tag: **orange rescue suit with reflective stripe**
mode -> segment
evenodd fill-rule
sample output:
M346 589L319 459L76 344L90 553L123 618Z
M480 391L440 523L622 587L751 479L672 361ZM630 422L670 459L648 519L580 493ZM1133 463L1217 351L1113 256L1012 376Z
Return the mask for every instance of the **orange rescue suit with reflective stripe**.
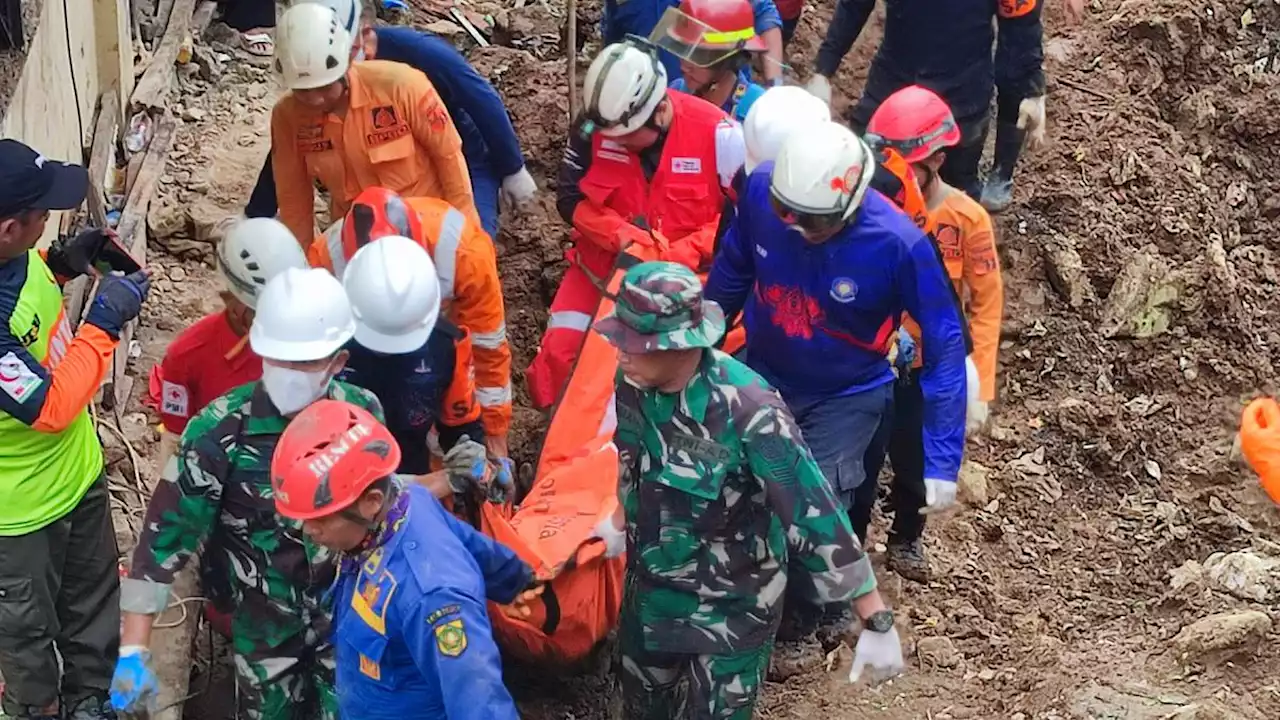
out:
M882 148L878 154L878 165L886 172L877 174L873 182L873 187L885 195L907 214L915 224L927 233L933 233L934 223L929 212L914 172L910 166L896 150L889 148Z
M434 87L422 72L401 63L369 61L353 64L347 75L350 104L342 117L311 111L287 93L273 109L271 124L273 168L281 220L302 243L315 235L313 182L318 181L330 194L330 218L344 217L355 197L367 187L382 186L405 196L422 196L443 198L479 223L460 137L449 114Z
M469 332L474 353L476 390L486 434L501 438L508 433L511 419L511 354L506 332L504 303L493 244L478 222L470 220L443 200L429 197L404 198L407 205L418 213L424 237L417 239L432 256L440 278L442 305L446 318ZM343 246L341 220L315 239L306 250L311 266L327 268L341 279L347 261L358 248Z
M700 99L672 91L666 96L672 107L672 117L658 167L651 180L646 180L639 157L618 143L597 133L593 139L590 166L578 184L586 199L578 204L573 217L575 247L570 252L570 260L578 262L599 282L609 279L619 249L630 243L653 245L652 235L641 227L645 225L668 242L671 261L709 266L723 200L716 159L716 127L730 121L722 110Z
M961 300L969 326L973 346L972 357L978 372L980 383L979 399L988 402L994 400L997 358L1003 311L1003 286L994 233L989 215L982 206L960 190L950 189L948 196L929 214L935 241L943 260L945 268ZM916 367L929 348L921 346L919 326L908 316L904 316L903 326L917 342Z

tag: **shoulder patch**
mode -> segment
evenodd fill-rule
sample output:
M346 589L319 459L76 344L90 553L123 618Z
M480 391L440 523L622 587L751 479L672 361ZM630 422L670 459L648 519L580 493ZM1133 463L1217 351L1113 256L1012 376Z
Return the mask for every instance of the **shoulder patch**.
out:
M467 639L463 620L459 618L438 626L434 630L437 647L441 654L447 657L460 657L467 648Z
M44 380L13 352L9 352L0 358L0 388L14 400L20 403L25 401L36 390L43 384Z
M461 614L461 604L450 604L441 607L430 613L427 617L425 622L429 625L434 625L440 620L448 616Z
M998 5L998 12L1000 17L1005 18L1015 18L1022 17L1029 14L1036 9L1039 0L999 0Z
M161 413L176 417L185 418L189 417L189 392L187 386L165 380L162 384L162 402Z

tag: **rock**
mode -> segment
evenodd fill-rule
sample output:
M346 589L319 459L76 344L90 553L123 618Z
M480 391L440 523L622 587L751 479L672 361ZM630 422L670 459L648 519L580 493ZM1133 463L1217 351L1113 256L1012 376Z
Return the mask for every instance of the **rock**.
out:
M961 659L951 640L946 637L924 637L917 642L916 651L922 664L943 668L952 668L958 665Z
M184 231L187 227L188 217L186 209L170 199L166 202L153 203L149 211L147 220L149 228L154 239L163 239Z
M168 275L171 280L175 282L180 282L186 279L186 271L180 267L175 267L169 271Z
M1096 302L1096 295L1087 274L1081 257L1066 238L1056 238L1044 244L1044 260L1046 271L1050 284L1072 308L1078 308L1088 303Z
M968 461L962 465L957 481L957 496L960 501L974 507L984 507L988 502L988 468L976 462Z
M1197 655L1222 651L1241 649L1254 645L1265 637L1272 627L1269 615L1258 611L1249 610L1220 613L1208 616L1185 626L1173 639L1174 646L1181 655Z
M425 26L426 31L449 39L462 35L466 31L459 25L451 21L440 19Z
M774 682L780 682L796 675L804 673L817 668L822 664L824 657L822 647L816 642L811 639L804 641L778 644L772 656L766 678Z
M524 7L500 11L496 16L494 22L492 42L497 45L510 46L522 43L539 35L539 23L544 22L542 11L538 5L532 4Z
M207 113L203 110L199 108L187 108L182 114L182 118L188 121L197 122L203 119Z
M1210 587L1242 599L1265 603L1280 598L1280 559L1259 556L1248 549L1227 554L1215 553L1206 560L1203 569Z
M1182 293L1183 281L1153 246L1133 254L1120 272L1107 298L1102 317L1102 332L1105 337L1147 338L1167 332L1171 323L1171 317L1167 306L1177 300Z

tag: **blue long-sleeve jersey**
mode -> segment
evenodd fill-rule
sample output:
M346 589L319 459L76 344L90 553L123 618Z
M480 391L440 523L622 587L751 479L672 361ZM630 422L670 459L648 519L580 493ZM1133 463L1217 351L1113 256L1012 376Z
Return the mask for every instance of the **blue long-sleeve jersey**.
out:
M965 419L965 334L955 295L934 244L891 201L870 189L850 225L830 240L814 245L783 223L772 210L769 197L772 163L765 163L749 176L738 202L737 215L722 240L707 283L706 297L719 303L729 317L744 311L748 362L792 404L857 393L895 380L886 355L905 310L920 323L926 349L921 383L925 399L924 437L926 478L955 480L962 460Z
M483 163L501 179L519 171L524 165L524 159L517 136L501 98L491 84L472 67L453 45L439 37L407 27L380 27L375 30L378 38L377 59L404 63L424 72L435 86L451 116L463 142L464 153L469 163Z
M527 565L511 551L454 518L424 489L414 484L405 489L410 499L404 520L382 547L369 553L356 573L341 573L334 591L336 674L340 715L345 718L400 720L448 718L452 720L519 720L516 707L502 680L502 665L486 610L485 599L508 604L525 588L531 576Z

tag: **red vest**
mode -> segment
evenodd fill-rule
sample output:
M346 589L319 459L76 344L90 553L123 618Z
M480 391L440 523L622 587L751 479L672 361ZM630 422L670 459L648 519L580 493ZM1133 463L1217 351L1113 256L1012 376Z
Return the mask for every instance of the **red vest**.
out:
M728 118L722 110L699 98L672 91L667 96L673 111L659 166L651 181L646 181L638 156L598 132L593 139L591 164L578 185L588 200L610 209L630 221L643 217L651 228L674 241L717 221L723 202L716 162L716 128ZM615 256L589 242L576 243L577 258L598 278L610 277Z

